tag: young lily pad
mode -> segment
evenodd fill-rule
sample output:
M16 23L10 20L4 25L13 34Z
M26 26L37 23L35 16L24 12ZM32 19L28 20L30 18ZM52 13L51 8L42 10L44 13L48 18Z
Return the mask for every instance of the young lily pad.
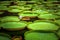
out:
M52 23L48 22L37 22L30 24L26 27L33 30L40 30L47 31L51 31L58 30L59 27L56 25Z
M25 40L58 40L57 36L53 33L44 33L32 32L26 32L25 35Z

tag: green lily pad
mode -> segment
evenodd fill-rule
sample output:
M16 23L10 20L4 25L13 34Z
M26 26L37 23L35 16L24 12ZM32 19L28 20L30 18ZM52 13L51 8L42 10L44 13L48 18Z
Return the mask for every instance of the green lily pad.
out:
M36 13L32 13L31 11L27 11L21 14L18 15L24 17L26 16L31 17L35 17L39 15Z
M7 6L0 6L0 10L7 10L8 9Z
M58 15L60 15L60 12L55 13Z
M30 17L34 17L38 15L36 14L31 14L27 13L29 14L20 14L20 16L25 17L26 16Z
M0 23L1 21L1 16L0 18Z
M1 3L0 1L0 5L10 5L11 1L2 1Z
M13 5L15 6L9 6L10 9L20 9L20 6L19 6Z
M0 12L0 14L3 14L5 12Z
M58 32L58 36L60 37L60 29Z
M39 30L50 31L58 30L59 27L56 25L52 23L48 22L37 22L30 24L26 27L33 30Z
M8 10L9 12L18 13L16 12L21 12L22 10L21 11L22 7L18 6L14 5L16 6L10 6Z
M26 32L25 35L25 40L58 40L58 39L54 33L44 33L32 32Z
M21 12L23 10L17 9L9 9L8 12L17 13L17 12Z
M59 19L55 21L59 26L60 24L60 19Z
M11 40L9 35L2 33L0 33L0 40Z
M36 10L35 12L37 11L37 12L40 11L39 13L41 12L41 13L43 12L43 13L48 11L46 11L46 7L44 5L33 5L33 10ZM41 11L43 11L41 12ZM41 4L41 3L40 3Z
M14 21L20 21L18 17L16 16L6 16L1 18L1 22L5 22Z
M30 0L33 1L40 1L38 0Z
M38 18L49 19L54 19L59 18L59 16L52 14L42 14L38 16Z
M27 22L27 26L28 25L32 23L34 22Z
M32 8L31 7L33 6L29 4L28 5L24 5L24 7Z
M49 12L47 11L41 10L38 10L34 11L35 13L42 14L47 14Z
M16 5L25 5L27 3L24 1L17 1L18 4Z
M24 27L28 24L21 22L4 22L6 23L2 23L1 26L4 28L8 28L6 29L10 28L14 29L14 28L18 29L16 28L26 28Z
M46 1L53 2L58 0L48 0Z
M37 20L33 22L50 22L55 23L53 21L49 20Z

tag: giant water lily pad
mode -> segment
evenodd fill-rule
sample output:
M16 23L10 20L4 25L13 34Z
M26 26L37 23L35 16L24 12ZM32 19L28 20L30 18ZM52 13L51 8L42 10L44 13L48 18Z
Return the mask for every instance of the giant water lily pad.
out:
M35 17L39 15L36 13L32 13L31 11L27 11L21 14L19 14L19 16L26 17L26 16L31 17Z
M38 15L36 14L31 14L28 13L24 14L20 14L20 16L24 17L28 16L26 17L36 17Z
M2 1L1 3L0 1L0 5L10 5L11 1Z
M32 32L26 32L25 35L25 40L58 40L58 39L54 33L44 33Z
M16 6L12 6L8 7L11 9L15 9L26 10L31 9L31 7L19 6L18 6L14 5Z
M55 14L60 15L60 11Z
M0 6L0 10L7 10L8 9L7 6Z
M54 19L59 18L59 16L52 14L42 14L38 16L39 18L46 19Z
M58 0L47 0L50 2L54 1L52 2L56 1L55 2Z
M55 23L53 21L49 20L37 20L33 22L50 22Z
M16 12L14 13L21 12L22 11L20 6L15 6L17 5L13 6L10 6L8 10L10 12Z
M47 31L58 30L59 27L56 25L52 23L48 22L37 22L35 23L29 24L27 28L34 30L42 30Z
M22 29L20 28L25 28L25 27L27 24L23 22L4 22L6 23L2 23L1 26L4 28L9 29L7 28L11 29L12 27L12 29L17 28L15 29L19 28Z
M32 7L32 3L31 6L29 3L28 5L24 5L24 7L32 8L30 7Z
M42 10L36 10L33 12L40 14L46 14L50 12L43 10Z
M58 32L58 36L60 37L60 29Z
M25 5L27 3L24 1L17 1L17 5Z
M9 9L8 12L17 13L17 12L21 12L23 10L17 9Z
M0 14L3 14L3 12L0 12Z
M0 40L11 40L9 35L2 33L0 33Z
M20 6L13 5L15 6L9 6L9 8L14 9L20 9Z
M59 19L55 21L59 26L60 24L60 19Z
M6 16L1 18L1 22L5 22L12 21L20 21L18 17L16 16Z

